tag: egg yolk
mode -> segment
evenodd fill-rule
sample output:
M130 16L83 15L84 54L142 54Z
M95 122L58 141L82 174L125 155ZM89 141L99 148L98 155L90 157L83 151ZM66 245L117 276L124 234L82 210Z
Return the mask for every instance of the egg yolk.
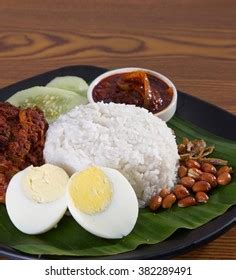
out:
M28 198L38 203L47 203L52 202L60 198L65 194L66 188L69 178L65 171L59 167L49 164L45 164L39 167L29 166L22 179L22 185L24 193Z
M76 208L77 208L82 212L86 214L95 214L101 212L110 204L112 197L112 186L108 178L105 174L100 168L96 167L91 167L83 171L75 174L72 176L71 181L69 188L69 193L74 204Z

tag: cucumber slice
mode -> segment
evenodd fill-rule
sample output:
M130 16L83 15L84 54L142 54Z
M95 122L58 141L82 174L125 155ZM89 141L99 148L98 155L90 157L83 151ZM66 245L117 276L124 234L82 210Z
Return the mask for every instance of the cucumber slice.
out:
M15 94L7 100L10 103L15 106L25 108L30 107L37 106L43 111L48 122L50 123L54 121L62 114L67 112L77 105L83 104L87 104L88 102L86 98L79 95L71 91L64 90L56 88L45 87L41 86L37 86L24 90L20 91Z
M58 88L66 90L69 90L74 92L85 97L87 97L88 84L87 84L85 80L79 77L75 76L65 76L61 77L57 77L50 81L46 86L49 87Z

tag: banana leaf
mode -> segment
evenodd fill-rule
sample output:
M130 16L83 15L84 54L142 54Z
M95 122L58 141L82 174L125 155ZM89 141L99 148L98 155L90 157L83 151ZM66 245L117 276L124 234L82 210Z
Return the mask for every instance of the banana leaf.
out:
M217 187L210 196L209 203L202 205L194 206L187 208L179 208L176 206L168 210L161 210L155 214L146 209L140 209L140 211L137 223L131 234L120 240L108 240L97 237L87 232L75 222L73 218L69 216L65 216L60 222L56 228L44 234L32 236L26 235L17 230L12 224L8 216L4 205L0 205L0 243L28 254L75 256L91 256L95 257L102 256L107 256L134 250L141 244L155 244L164 240L171 236L178 228L194 229L208 222L227 211L227 209L236 204L236 179L234 175L232 182L227 186ZM213 144L216 148L213 156L228 160L231 166L235 169L236 165L236 142L227 140L213 135L190 123L175 116L168 124L175 132L178 142L182 141L182 137L204 139L209 145Z

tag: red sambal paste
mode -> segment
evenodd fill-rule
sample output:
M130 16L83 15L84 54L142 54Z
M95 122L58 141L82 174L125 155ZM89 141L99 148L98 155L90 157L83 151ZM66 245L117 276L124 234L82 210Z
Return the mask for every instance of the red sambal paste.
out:
M167 85L164 81L148 73L141 71L127 73L115 74L105 78L96 85L92 93L94 101L97 102L103 101L104 103L108 103L112 102L117 103L131 104L148 109L151 113L157 113L161 111L167 107L170 103L172 99L173 95L173 89Z

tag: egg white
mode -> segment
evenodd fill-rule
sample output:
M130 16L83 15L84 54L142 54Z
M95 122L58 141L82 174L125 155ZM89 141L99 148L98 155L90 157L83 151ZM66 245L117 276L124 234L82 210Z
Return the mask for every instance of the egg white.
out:
M119 171L110 168L100 167L101 169L109 179L112 185L113 191L112 199L109 205L102 212L94 214L88 214L84 213L75 207L74 203L69 191L70 183L74 176L79 173L74 174L69 181L67 186L67 202L69 210L71 214L78 223L86 230L93 234L103 238L112 239L116 239L121 238L129 234L133 229L136 223L138 216L138 201L135 193L132 187L128 181Z
M26 197L23 190L22 183L22 178L25 174L28 168L24 169L26 170L21 171L14 176L11 180L8 186L6 194L6 208L9 216L11 220L15 227L24 233L29 234L38 234L43 233L55 227L60 220L64 215L66 211L67 207L66 195L63 196L55 201L47 203L38 203Z

